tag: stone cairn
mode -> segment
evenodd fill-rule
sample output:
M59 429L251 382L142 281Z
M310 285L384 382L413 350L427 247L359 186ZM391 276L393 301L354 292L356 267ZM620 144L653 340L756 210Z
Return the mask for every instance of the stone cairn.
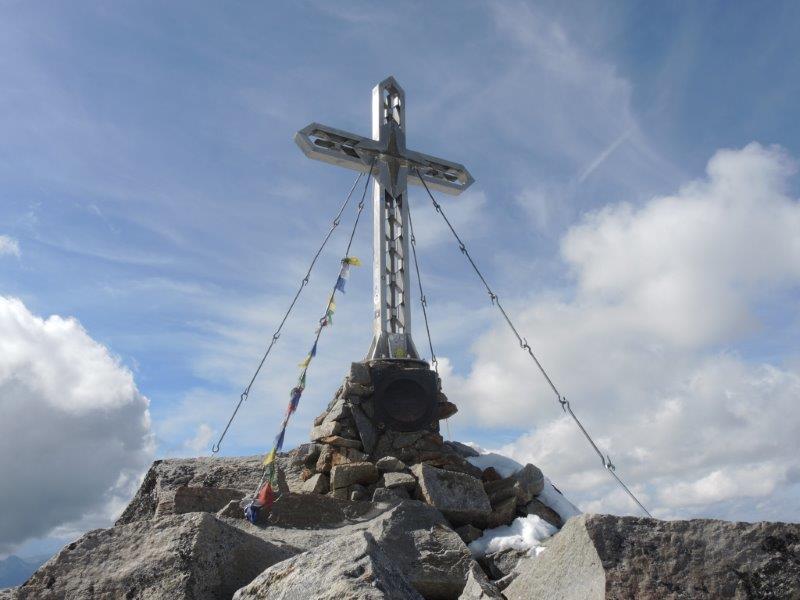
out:
M458 409L441 391L441 384L437 375L435 415L424 430L398 431L382 422L374 397L375 387L373 379L376 363L354 362L344 382L325 411L316 418L311 433L311 443L302 445L290 453L294 463L302 465L302 492L329 495L340 500L389 502L412 498L433 506L445 516L466 543L478 538L483 530L509 524L518 516L536 514L557 527L563 525L559 515L535 498L543 491L544 479L541 471L530 463L509 477L503 477L493 468L479 469L466 459L480 454L465 444L444 440L439 432L439 421L455 414ZM422 366L430 374L427 364L411 361L406 365L395 363L387 366L394 370L419 371Z

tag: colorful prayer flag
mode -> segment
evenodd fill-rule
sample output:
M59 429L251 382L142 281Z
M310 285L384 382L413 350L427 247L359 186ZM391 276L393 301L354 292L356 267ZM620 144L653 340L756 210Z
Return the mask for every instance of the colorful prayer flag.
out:
M337 279L336 286L335 284L335 289L342 292L343 293L345 293L345 284L346 280L340 275Z
M285 434L285 428L284 426L276 438L274 446L274 451L278 451L279 452L282 448L284 442Z
M262 488L259 493L257 499L258 503L264 508L268 510L270 509L273 503L274 499L274 495L271 483L267 482Z
M274 447L265 457L263 461L263 466L267 466L271 465L274 461L276 456L276 450Z
M354 257L346 257L342 260L347 264L355 266L361 266L361 262L359 258L352 256Z
M300 399L302 394L302 388L297 387L293 388L289 406L289 412L294 412L299 404Z

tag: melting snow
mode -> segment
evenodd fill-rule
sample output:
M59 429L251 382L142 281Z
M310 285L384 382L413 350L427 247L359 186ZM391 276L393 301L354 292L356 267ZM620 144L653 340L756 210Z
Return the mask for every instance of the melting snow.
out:
M550 524L536 515L528 515L524 517L518 517L509 526L503 526L485 531L482 537L470 543L469 548L474 557L482 556L511 548L522 551L527 551L529 555L537 555L545 549L540 544L557 532L557 528Z
M571 517L582 514L580 510L575 506L562 494L555 488L549 478L544 477L544 487L542 491L536 498L559 514L564 522Z
M485 531L483 536L469 545L474 557L510 548L521 550L527 550L529 555L537 555L544 550L540 543L556 532L556 528L536 515L530 515L513 520L511 525ZM466 458L470 463L482 470L492 466L503 477L509 477L524 466L507 456L487 451L473 443L466 444L479 452L480 456ZM570 518L581 514L581 511L556 489L548 478L544 476L544 488L536 498L557 513L565 522Z
M492 466L503 478L508 477L523 467L520 463L508 457L495 453L484 451L480 448L470 444L476 451L481 452L480 456L466 458L469 462L482 470Z

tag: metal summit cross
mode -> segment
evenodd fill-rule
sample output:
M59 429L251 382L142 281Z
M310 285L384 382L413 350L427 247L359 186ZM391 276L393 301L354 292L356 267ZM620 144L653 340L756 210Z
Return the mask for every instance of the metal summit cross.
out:
M307 157L366 173L371 170L374 181L373 195L374 231L373 279L374 299L374 336L366 360L382 358L420 358L411 336L410 273L406 263L409 251L407 183L422 185L421 177L428 187L453 195L459 194L472 184L473 179L463 165L406 149L405 93L392 76L373 88L372 109L372 139L314 123L295 133L295 141Z

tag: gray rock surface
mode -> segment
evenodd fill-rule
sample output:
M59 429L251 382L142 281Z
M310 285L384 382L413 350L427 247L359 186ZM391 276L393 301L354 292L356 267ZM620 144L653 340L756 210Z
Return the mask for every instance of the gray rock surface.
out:
M407 491L402 488L391 489L378 487L374 491L372 497L372 502L380 502L393 504L410 497Z
M231 500L226 506L219 510L216 514L217 517L233 518L238 519L244 519L245 517L243 509L241 506L241 502L236 500Z
M328 492L330 487L328 476L322 473L316 473L304 482L301 488L301 491L307 493L324 494Z
M0 600L14 600L16 592L19 589L16 587L12 588L6 588L0 589Z
M330 477L330 486L332 490L346 488L355 484L369 485L376 482L380 476L374 463L366 462L355 462L333 466Z
M485 574L477 564L473 563L470 568L468 575L467 582L459 600L504 600L504 597L496 586L489 582Z
M339 537L362 531L370 533L417 590L429 600L458 598L465 583L467 572L472 561L470 552L439 511L419 501L407 500L392 504L354 503L325 496L306 494L290 494L276 500L266 528L255 526L244 520L228 521L251 535L304 550L310 550Z
M475 540L480 538L483 534L483 530L476 527L470 524L461 526L455 529L456 532L463 541L468 544Z
M327 495L307 494L295 494L291 493L280 497L276 499L266 520L269 526L287 529L334 529L366 519L371 518L381 513L368 502L355 503L337 499ZM310 545L303 548L308 549Z
M245 491L225 488L184 486L180 486L174 490L174 494L170 495L171 499L164 498L157 504L155 516L159 517L169 514L183 514L193 512L216 512L222 509L232 501L240 501L245 495Z
M387 456L376 461L376 467L382 472L402 472L407 469L407 465L402 461L397 458L391 456Z
M267 599L284 600L304 599L327 600L359 599L368 600L423 600L422 596L412 587L408 580L369 533L361 532L340 538L270 567L249 584L233 595L235 600Z
M417 495L427 503L439 510L453 523L458 525L482 521L488 517L492 509L481 481L465 474L439 469L422 464L412 466L412 472L417 479Z
M535 498L523 508L525 514L531 514L536 515L558 528L563 527L563 520L559 514L539 500Z
M147 473L138 491L116 523L124 524L143 519L151 519L155 516L158 505L163 503L162 508L168 508L170 502L174 502L176 490L182 487L192 487L221 488L251 493L258 484L263 470L261 456L221 458L204 457L188 459L171 459L155 461ZM302 484L301 474L303 466L295 463L288 455L280 455L276 461L280 469L285 473L289 487L292 491L299 491Z
M483 570L487 574L494 580L502 579L515 571L521 559L526 556L527 551L509 548L498 552L491 553L477 559Z
M268 542L243 532L208 513L192 513L166 517L152 521L142 520L108 529L91 531L66 547L37 571L18 591L16 597L20 600L41 600L75 598L146 598L152 600L181 600L226 599L267 567L293 556L298 550L290 546Z
M414 490L416 486L416 479L411 475L407 473L395 472L388 472L383 475L379 484L382 483L382 486L390 489L399 488L404 488L408 490Z
M341 429L341 423L337 421L324 421L319 425L314 427L310 434L310 439L314 442L330 436L336 435Z
M537 467L529 463L525 465L522 469L513 474L513 478L518 482L519 504L528 504L533 498L541 493L544 487L544 477L542 471Z
M480 453L471 447L467 445L457 441L446 441L445 444L461 456L465 458L474 457L480 456Z
M472 558L466 546L456 533L450 528L441 513L431 507L409 499L369 522L366 530L374 535L384 550L409 579L414 587L428 600L456 600L463 589Z
M588 514L570 519L561 531L545 543L546 549L538 557L522 559L517 569L520 574L503 592L509 600L558 599L570 600L617 599L657 600L752 599L800 599L800 524L774 523L739 523L711 520L667 521L630 517Z
M378 438L378 432L370 419L366 415L360 407L354 405L351 409L352 416L358 432L359 438L361 439L364 451L368 454L372 454L375 448Z

